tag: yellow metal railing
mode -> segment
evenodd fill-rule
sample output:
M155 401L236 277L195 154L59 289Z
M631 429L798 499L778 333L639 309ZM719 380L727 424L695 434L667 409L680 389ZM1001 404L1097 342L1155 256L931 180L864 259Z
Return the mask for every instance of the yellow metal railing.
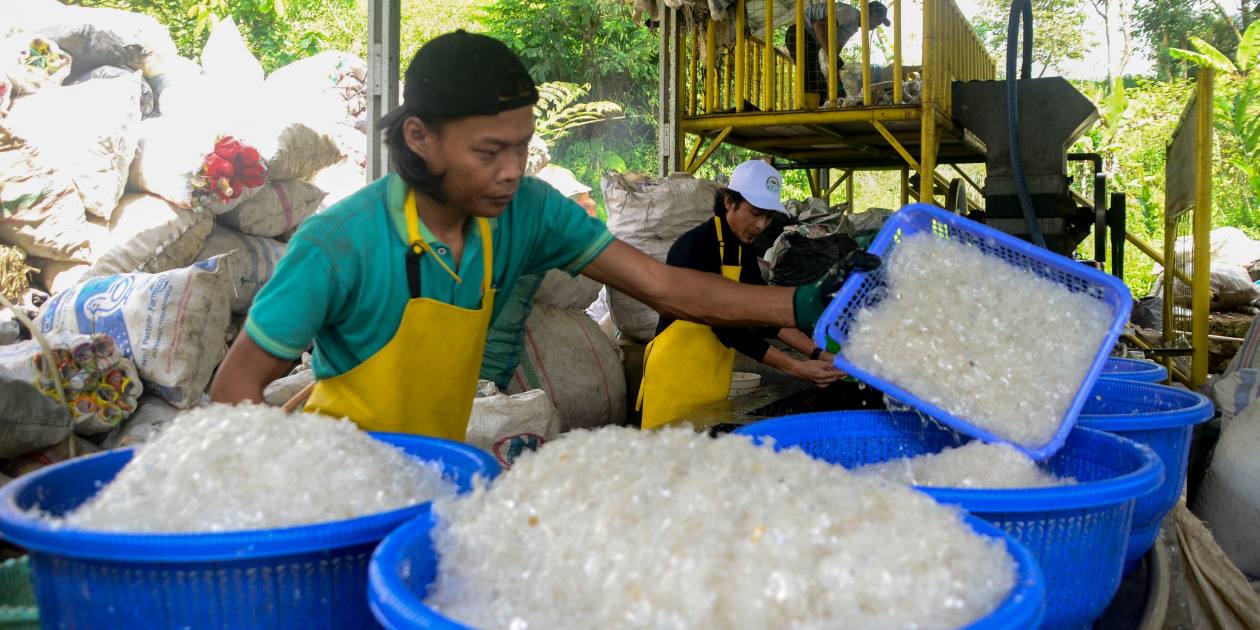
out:
M929 102L928 93L932 95L932 101L948 116L951 112L950 85L952 81L992 80L996 78L996 66L983 44L953 0L926 0L924 7L924 43L922 76L924 83L924 103Z
M685 36L688 40L685 47L687 57L684 62L686 98L686 115L693 116L709 113L745 111L749 105L759 111L788 111L800 108L794 59L774 47L767 47L761 39L749 36L744 38L743 46L719 48L715 45L715 30L711 21L707 26L696 24Z
M774 41L774 29L760 28L758 33L748 33L747 8L754 3L763 5L763 24L773 24L778 0L738 0L724 21L700 20L686 29L683 38L686 116L745 111L745 102L762 112L817 109L827 103L813 103L806 92L805 38L813 36L804 20L805 8L812 0L795 1L796 50L785 50L765 43ZM995 78L995 64L953 0L928 0L924 4L924 37L922 74L924 94L939 98L935 102L942 113L950 114L949 83L955 80L989 80ZM892 104L904 104L903 84L906 78L902 50L902 0L891 0L892 41ZM868 3L861 3L861 27L856 36L861 53L862 105L873 106L871 51L872 26ZM830 24L827 30L828 59L836 59L836 0L825 0ZM836 63L828 64L826 101L836 104L842 80Z
M859 2L860 28L854 36L860 49L861 93L839 98L842 80L837 63L829 62L823 98L807 90L806 79L805 38L814 36L804 17L807 5L824 1L828 18L825 46L827 60L838 57L837 15L839 0L795 0L792 20L796 44L793 51L775 47L774 17L781 0L738 0L721 22L704 18L684 29L676 46L680 56L681 127L696 137L688 158L681 167L694 172L735 129L769 125L822 125L861 122L869 123L920 177L920 200L931 202L939 176L935 171L941 125L951 125L951 81L994 80L996 65L953 0L925 0L923 4L923 35L920 95L916 98L903 92L908 68L903 62L902 0L890 2L892 42L891 105L881 96L877 103L873 90L877 85L871 60L872 19L868 3ZM913 154L885 127L885 122L919 120L921 124L919 152ZM761 26L749 29L749 8L761 12ZM701 153L701 145L707 141L710 145Z

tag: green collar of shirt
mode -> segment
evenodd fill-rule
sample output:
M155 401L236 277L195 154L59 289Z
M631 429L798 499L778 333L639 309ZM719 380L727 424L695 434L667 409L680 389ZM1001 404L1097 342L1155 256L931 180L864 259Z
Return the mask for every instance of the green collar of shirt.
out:
M388 187L386 193L386 207L390 222L403 245L409 245L405 213L405 205L408 188L405 181L394 172L388 176ZM458 268L461 277L466 269L470 269L470 263L478 260L482 257L480 231L473 225L466 231L463 255ZM421 218L417 216L418 228L421 236L448 265L453 265L454 261L449 254L449 248L433 234ZM497 226L498 217L489 219L492 234ZM476 268L481 272L481 267L479 263ZM470 216L469 221L474 221Z

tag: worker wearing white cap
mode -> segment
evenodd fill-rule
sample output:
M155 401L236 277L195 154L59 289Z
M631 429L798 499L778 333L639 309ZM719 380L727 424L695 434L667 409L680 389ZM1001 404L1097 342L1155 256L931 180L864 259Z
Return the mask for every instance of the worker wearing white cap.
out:
M642 427L648 429L686 418L691 412L728 398L736 351L821 387L844 375L832 366L833 357L814 346L812 340L795 328L721 328L661 316L656 338L647 346L637 408L642 412ZM728 186L715 194L714 216L681 236L671 247L666 262L670 265L718 274L739 283L764 284L755 256L744 254L744 249L769 225L772 212L788 214L780 199L782 181L780 173L764 161L752 160L740 164L733 172ZM810 357L800 361L770 345L765 339L776 337Z

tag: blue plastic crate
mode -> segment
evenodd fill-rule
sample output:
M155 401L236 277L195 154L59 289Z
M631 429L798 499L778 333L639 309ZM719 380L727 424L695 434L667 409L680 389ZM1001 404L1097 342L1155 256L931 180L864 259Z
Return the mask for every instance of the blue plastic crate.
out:
M1062 449L1042 465L1055 475L1076 477L1081 483L1072 486L997 490L942 488L918 488L943 503L956 505L1004 530L1033 553L1045 576L1047 613L1042 628L1066 629L1087 628L1106 608L1120 584L1135 500L1155 490L1163 479L1163 465L1152 449L1121 437L1079 427L1071 432ZM968 442L969 438L914 413L868 412L825 412L773 419L741 427L736 434L773 438L776 449L799 448L809 455L848 468L939 451Z
M994 259L994 264L1006 264L1025 270L1105 303L1112 313L1109 331L1098 350L1091 368L1078 389L1054 437L1043 445L1013 445L1038 460L1046 459L1062 446L1087 396L1130 315L1132 300L1128 287L1114 277L976 222L926 204L911 204L891 216L869 247L869 252L885 257L889 256L903 236L925 233L971 245ZM884 293L884 271L882 267L872 272L852 274L829 305L814 332L814 341L820 348L843 347L856 316L863 308L879 304ZM911 392L848 362L840 351L836 353L836 368L851 374L893 397L963 433L989 441L1010 442L918 397Z
M330 523L274 529L202 534L127 534L56 527L26 510L36 506L58 516L75 508L98 492L132 457L133 449L120 449L65 462L21 477L0 489L0 531L8 541L28 549L43 627L162 628L339 628L370 627L374 622L367 604L367 566L373 549L397 526L429 510L428 503L374 515ZM375 438L398 447L414 457L440 462L446 474L463 492L469 489L474 475L495 476L500 468L491 456L464 444L412 435L374 434Z
M1113 357L1109 357L1105 362L1101 377L1112 379L1151 383L1158 383L1168 380L1168 370L1164 366L1152 361Z
M1151 447L1161 459L1165 468L1164 481L1157 490L1137 501L1126 560L1126 573L1135 567L1157 539L1163 519L1179 500L1186 478L1191 437L1194 425L1210 420L1216 410L1205 396L1191 391L1148 383L1101 379L1095 385L1078 420L1078 425L1119 435Z
M430 584L437 576L438 558L433 548L430 534L436 519L431 513L416 518L387 537L373 556L369 570L369 590L370 606L378 621L388 630L404 630L426 628L449 630L468 630L468 627L443 616L424 604ZM981 520L967 515L966 522L980 535L1002 539L1008 552L1017 562L1017 584L997 609L966 628L972 630L1020 630L1037 627L1045 615L1044 588L1041 572L1031 553L1002 531Z

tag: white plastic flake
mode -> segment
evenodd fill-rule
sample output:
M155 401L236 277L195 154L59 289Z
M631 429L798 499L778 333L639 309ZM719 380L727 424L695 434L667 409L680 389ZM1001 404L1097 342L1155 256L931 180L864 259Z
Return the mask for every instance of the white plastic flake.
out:
M882 302L858 312L842 353L850 362L961 418L1004 439L1030 447L1039 447L1052 440L1108 331L1112 316L1108 307L1101 302L986 255L976 248L923 233L905 237L885 261L887 293Z
M974 534L957 511L905 486L860 477L794 450L777 454L738 435L713 439L683 428L648 432L609 426L596 431L573 432L522 458L489 488L433 504L439 523L433 535L441 566L426 602L445 615L478 628L544 629L587 628L953 628L982 617L1003 601L1014 584L1015 566L999 541Z
M921 455L911 458L901 458L857 468L853 472L860 476L878 477L892 482L908 485L936 487L1000 489L1030 488L1069 485L1076 483L1074 477L1059 478L1041 468L1027 455L1005 444L987 444L977 440L960 447L947 448L938 453Z
M455 494L455 485L444 479L440 465L409 457L399 449L373 439L350 422L312 414L287 414L275 407L244 405L236 407L217 405L188 411L136 452L132 460L94 498L66 517L65 524L74 528L137 532L217 532L281 527L339 520L391 510Z

